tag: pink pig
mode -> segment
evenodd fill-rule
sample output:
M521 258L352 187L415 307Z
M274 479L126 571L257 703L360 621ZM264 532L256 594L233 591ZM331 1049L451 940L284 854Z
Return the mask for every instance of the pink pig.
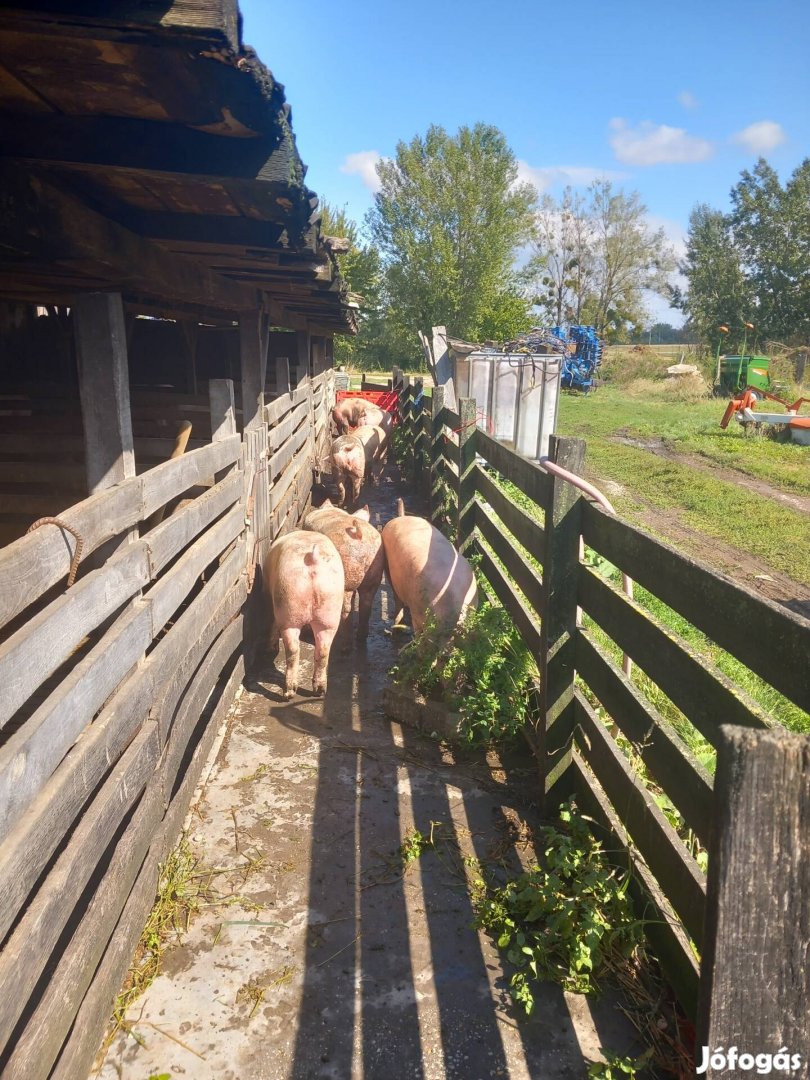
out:
M333 441L330 454L332 477L338 492L338 504L342 506L347 500L347 493L350 488L350 500L353 506L358 501L366 469L366 452L362 443L355 435L343 435Z
M315 530L324 534L333 542L342 560L345 574L345 590L342 617L344 623L349 619L353 594L357 590L359 598L358 640L363 641L367 639L372 603L381 583L384 565L384 557L380 533L369 521L370 517L368 505L350 515L327 500L321 507L308 513L303 523L306 530Z
M388 576L394 591L397 604L409 607L415 635L421 633L431 612L440 630L452 632L468 608L477 604L477 588L471 565L430 522L420 517L404 515L403 502L398 500L398 515L383 527L382 536ZM395 626L401 620L401 607L394 621Z
M383 410L362 398L346 398L333 407L332 414L332 419L338 434L346 434L353 433L354 429L365 425L382 427L386 432L390 432L393 421L391 414Z
M388 435L385 429L380 426L363 425L354 431L353 437L360 441L363 446L365 454L365 478L374 484L378 483L387 460L388 444Z
M263 565L263 582L272 610L272 626L269 640L270 650L274 657L280 635L284 644L286 660L284 696L288 700L295 695L298 684L300 630L307 625L311 625L315 643L315 663L313 677L313 690L316 695L326 693L329 652L340 623L344 592L345 575L340 555L331 540L320 534L296 529L275 540L269 549Z

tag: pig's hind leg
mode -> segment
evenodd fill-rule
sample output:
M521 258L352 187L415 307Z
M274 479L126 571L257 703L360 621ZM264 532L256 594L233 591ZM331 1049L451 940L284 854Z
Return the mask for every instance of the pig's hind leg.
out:
M332 477L337 489L337 504L340 508L344 505L346 497L346 492L345 479L343 470L337 468L333 468L332 473Z
M331 646L335 636L337 627L333 626L326 627L313 621L312 626L315 642L315 650L313 680L313 694L320 696L325 695L327 687L328 665Z
M286 663L284 694L284 699L291 699L297 691L300 647L300 628L293 627L283 630L281 636L284 644Z

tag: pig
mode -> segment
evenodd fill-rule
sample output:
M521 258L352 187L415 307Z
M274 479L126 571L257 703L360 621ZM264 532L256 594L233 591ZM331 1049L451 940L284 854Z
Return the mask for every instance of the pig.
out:
M345 574L345 591L342 616L343 625L347 625L351 610L352 598L355 590L359 597L359 610L357 636L358 641L366 641L368 634L371 608L382 578L384 563L381 534L371 523L368 505L352 514L335 506L327 499L321 507L310 512L306 517L303 524L305 530L315 530L324 534L332 541L341 558Z
M380 426L363 425L354 431L353 437L360 441L363 446L365 454L365 478L373 484L378 484L387 458L388 442L387 432Z
M394 621L396 627L400 622L404 605L410 609L414 633L418 636L425 627L428 616L432 614L440 633L449 634L462 619L467 609L477 605L477 588L471 565L430 522L418 516L405 516L401 498L398 502L398 515L383 527L382 536L387 572L399 610Z
M313 690L316 695L324 695L327 687L327 672L330 649L340 624L344 593L345 576L340 555L331 540L324 535L302 530L295 530L275 540L269 549L263 565L263 581L272 614L272 623L269 642L271 654L275 656L280 636L284 644L286 661L284 699L292 699L298 687L299 649L300 630L308 624L314 634L315 654Z
M356 428L367 425L382 427L386 432L390 432L393 423L393 419L390 413L361 398L346 398L337 404L332 411L332 419L338 434L346 434L353 433Z
M347 500L347 492L350 488L352 506L357 503L366 471L366 452L363 444L355 435L345 435L333 440L330 453L330 460L333 480L336 484L338 495L338 503L341 507Z

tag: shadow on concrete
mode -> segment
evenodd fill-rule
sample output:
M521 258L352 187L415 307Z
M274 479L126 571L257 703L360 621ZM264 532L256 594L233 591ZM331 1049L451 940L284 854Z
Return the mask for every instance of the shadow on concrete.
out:
M279 704L281 671L266 671L259 690L272 701L273 721L318 739L317 781L312 813L307 932L302 985L289 1077L391 1078L585 1077L585 1057L596 1058L600 1042L617 1047L616 1031L596 1032L587 1004L573 1009L558 986L540 987L535 1014L529 1021L515 1012L508 996L508 974L493 943L474 928L473 885L482 864L508 877L533 860L532 829L539 821L533 799L535 772L529 752L508 773L493 755L448 748L388 720L381 712L382 687L400 643L384 633L394 615L392 593L384 586L377 598L367 647L355 646L349 656L333 654L323 716ZM377 526L395 515L399 487L389 470L381 487L363 492ZM621 1024L620 1049L628 1045L628 1033Z

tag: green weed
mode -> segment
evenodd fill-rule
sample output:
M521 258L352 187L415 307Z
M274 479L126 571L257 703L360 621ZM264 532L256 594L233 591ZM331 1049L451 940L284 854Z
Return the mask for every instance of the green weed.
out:
M469 612L463 624L456 629L449 641L437 633L434 626L428 625L423 633L403 649L391 674L397 683L412 687L426 697L442 701L461 715L460 734L472 744L479 745L520 734L529 717L531 688L538 676L536 665L507 612L497 604L485 600L478 609Z
M600 1048L605 1060L604 1062L597 1062L589 1064L587 1072L588 1080L623 1080L628 1077L635 1078L638 1074L649 1062L653 1051L647 1051L638 1058L618 1055L604 1048Z
M500 888L484 889L476 910L476 926L490 933L516 970L510 981L512 998L530 1015L534 1007L533 984L534 980L553 980L572 993L594 993L612 968L636 956L643 943L642 925L635 916L627 893L629 874L620 875L609 863L587 823L569 803L560 807L561 828L545 827L543 866L537 865Z

